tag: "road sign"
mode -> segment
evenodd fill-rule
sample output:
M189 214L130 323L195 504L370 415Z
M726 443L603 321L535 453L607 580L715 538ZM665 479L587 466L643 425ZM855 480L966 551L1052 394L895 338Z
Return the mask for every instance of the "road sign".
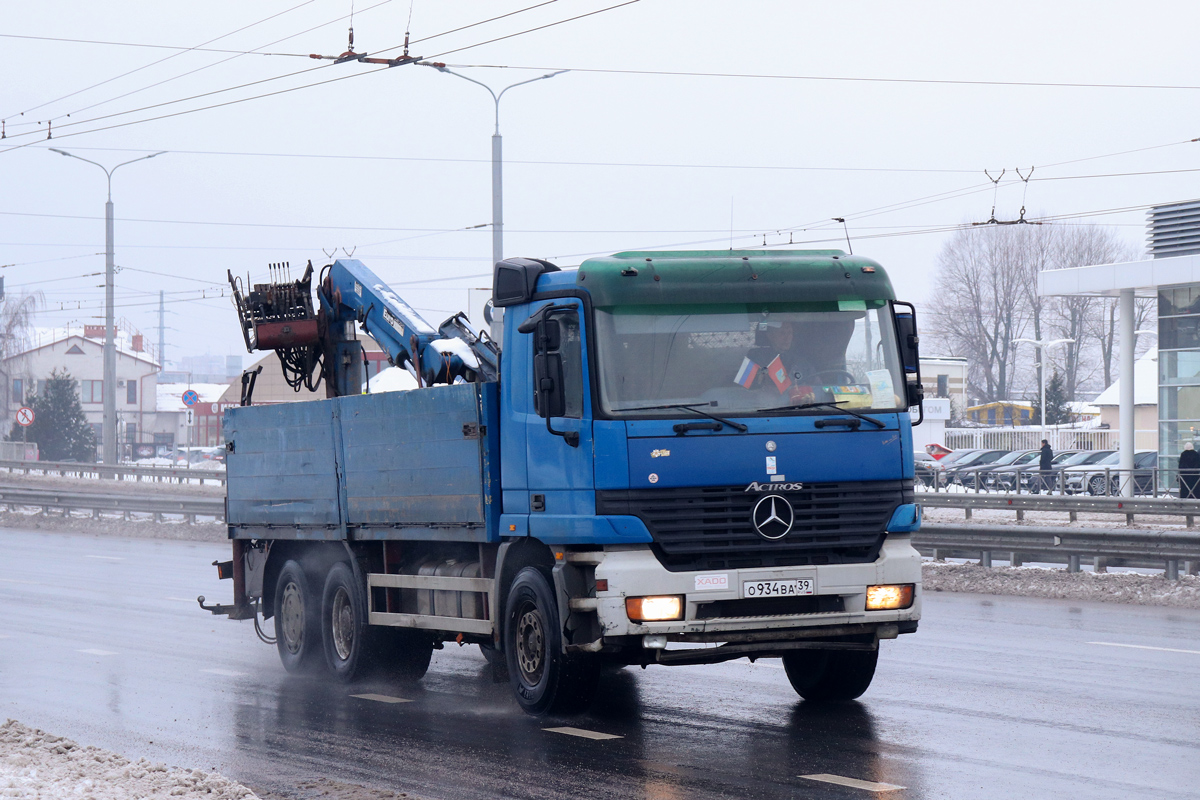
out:
M186 409L186 426L190 427L194 426L195 422L195 411L191 408Z
M21 407L16 414L16 420L19 425L26 427L30 425L34 422L35 416L34 411L28 407Z
M184 404L190 407L198 403L200 399L198 394L195 390L189 389L182 394L182 400Z

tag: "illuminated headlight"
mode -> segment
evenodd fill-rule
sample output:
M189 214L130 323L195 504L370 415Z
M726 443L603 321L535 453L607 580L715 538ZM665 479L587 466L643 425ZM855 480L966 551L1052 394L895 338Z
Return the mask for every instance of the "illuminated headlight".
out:
M634 622L680 620L683 616L683 596L679 595L667 596L630 597L626 599L626 608L629 619Z
M913 604L914 590L914 584L903 584L899 585L876 585L867 587L866 600L866 610L870 611L877 610L893 610L909 608Z

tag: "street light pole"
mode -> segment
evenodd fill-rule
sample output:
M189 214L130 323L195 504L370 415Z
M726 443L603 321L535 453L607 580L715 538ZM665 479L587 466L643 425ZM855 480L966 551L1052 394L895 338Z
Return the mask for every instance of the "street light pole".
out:
M107 180L107 198L105 208L106 256L105 311L105 336L103 352L103 381L102 385L103 407L102 438L102 461L106 464L117 464L116 413L116 363L114 325L114 234L113 205L111 195L112 174L122 166L155 157L167 151L162 151L121 163L109 169L98 163L56 148L49 148L53 152L97 166L105 172Z
M1047 437L1046 422L1045 375L1046 371L1045 354L1045 349L1059 344L1072 343L1077 340L1067 338L1048 341L1022 338L1017 338L1014 342L1033 344L1038 350L1040 382L1040 411L1041 437L1044 441Z
M494 100L495 112L495 125L492 137L492 265L503 259L503 200L502 177L502 138L499 126L499 111L500 101L506 92L519 86L554 77L570 70L561 70L549 73L505 87L498 94L486 84L436 64L426 63L425 66L432 66L440 72L455 76L480 86L487 90Z

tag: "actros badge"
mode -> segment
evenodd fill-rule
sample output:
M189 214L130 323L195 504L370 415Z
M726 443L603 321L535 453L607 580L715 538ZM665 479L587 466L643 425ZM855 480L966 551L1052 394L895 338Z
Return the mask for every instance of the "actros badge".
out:
M771 494L763 497L754 505L752 512L752 524L758 533L768 539L779 539L786 535L794 525L794 513L790 502L785 498L779 495Z

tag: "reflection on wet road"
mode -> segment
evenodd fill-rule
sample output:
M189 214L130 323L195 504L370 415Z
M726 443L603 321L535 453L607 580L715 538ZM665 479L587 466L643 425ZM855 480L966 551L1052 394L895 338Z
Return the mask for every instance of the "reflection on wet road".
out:
M287 793L317 775L435 798L810 798L1191 797L1200 776L1200 611L938 594L928 596L920 633L885 643L876 680L860 703L824 709L799 702L777 661L610 672L591 712L574 718L531 719L518 710L506 685L495 685L477 648L446 645L420 684L368 682L347 686L286 676L272 648L257 641L251 624L209 617L190 599L199 594L228 603L231 587L208 564L229 554L222 545L111 539L3 530L0 606L0 715L119 752L191 767L214 768L255 787Z

